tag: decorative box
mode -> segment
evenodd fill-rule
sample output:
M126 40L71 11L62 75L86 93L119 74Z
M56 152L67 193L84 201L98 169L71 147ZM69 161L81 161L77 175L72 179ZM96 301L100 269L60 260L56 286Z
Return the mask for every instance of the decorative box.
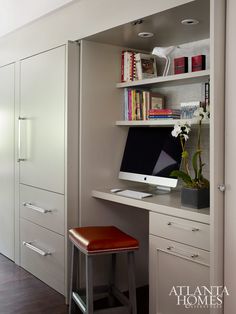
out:
M187 73L188 71L188 57L178 57L180 58L175 58L174 61L174 74L176 74Z
M198 56L193 56L192 59L192 72L204 70L206 69L206 56L204 55L196 55Z

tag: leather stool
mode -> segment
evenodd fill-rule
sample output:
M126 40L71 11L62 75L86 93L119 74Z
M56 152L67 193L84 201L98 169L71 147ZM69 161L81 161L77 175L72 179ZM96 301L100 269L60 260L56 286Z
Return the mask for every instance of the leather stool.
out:
M74 312L77 305L83 313L90 314L98 312L94 310L93 303L94 293L99 292L106 292L120 301L121 306L103 309L98 311L101 314L104 313L122 313L121 309L126 307L126 313L137 314L136 297L136 292L134 268L134 251L139 248L139 244L136 239L126 234L114 226L98 226L96 227L93 226L89 227L82 227L69 230L69 237L72 243L72 259L71 278L70 295L69 312L70 314ZM101 255L102 254L109 254L112 256L112 260L110 284L104 287L93 287L93 256ZM118 253L122 253L126 251L128 258L128 270L129 292L129 299L119 290L115 286L115 277L116 255ZM77 288L78 251L82 252L85 256L86 260L86 302L84 302L81 294Z

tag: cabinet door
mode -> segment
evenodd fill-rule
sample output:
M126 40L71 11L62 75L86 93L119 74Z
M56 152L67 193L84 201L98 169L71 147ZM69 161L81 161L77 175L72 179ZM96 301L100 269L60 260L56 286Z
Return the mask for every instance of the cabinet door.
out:
M202 287L203 286L209 287L210 278L209 267L209 252L175 242L151 235L149 239L150 243L150 266L149 270L150 280L150 314L181 314L185 313L192 314L206 314L210 313L210 309L206 308L194 308L194 306L190 308L185 308L184 301L187 305L187 299L190 303L195 305L195 299L193 298L188 299L188 295L187 288L182 288L182 293L183 295L178 298L176 294L180 295L181 293L179 286L189 286L190 293L193 293L198 286ZM180 305L177 304L179 300Z
M16 65L12 64L1 68L0 69L0 145L0 216L0 252L14 261L14 67Z
M22 161L20 163L20 183L64 194L64 153L65 145L64 141L65 121L64 122L65 112L65 47L62 46L51 50L26 59L22 60L20 66L20 111L19 130L19 157Z

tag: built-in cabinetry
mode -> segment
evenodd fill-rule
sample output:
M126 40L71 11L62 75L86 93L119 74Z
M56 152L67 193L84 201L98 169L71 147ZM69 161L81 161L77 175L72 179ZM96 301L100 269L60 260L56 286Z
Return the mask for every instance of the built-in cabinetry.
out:
M13 261L15 257L14 246L15 239L14 238L15 233L14 206L15 206L14 201L15 197L14 192L15 168L14 157L15 159L14 142L15 137L14 130L15 102L15 64L10 64L0 68L0 142L0 207L0 253L5 255Z
M79 116L78 97L79 84L78 80L79 48L77 44L70 43L51 50L43 52L20 61L19 81L20 87L18 125L19 202L20 218L20 265L30 272L61 293L67 295L67 268L69 251L67 245L67 233L70 226L76 226L78 222L78 123Z
M223 123L224 103L224 0L195 0L176 7L176 0L168 10L160 12L161 5L157 6L159 12L153 16L143 17L143 23L129 23L89 37L81 41L81 56L78 55L78 46L74 44L64 45L20 60L16 65L16 156L19 161L16 164L15 230L16 257L21 265L61 293L66 294L69 251L67 245L67 231L70 226L81 225L115 225L140 240L140 248L136 255L136 273L137 287L148 283L148 257L150 251L150 273L153 280L150 281L150 303L152 312L159 307L164 314L173 314L172 302L169 308L167 302L157 304L155 300L166 300L166 294L171 283L175 284L184 278L190 284L198 284L223 285L223 265L222 261L223 243L223 194L217 188L224 180L223 152L224 127ZM167 196L157 196L141 201L127 198L110 193L110 188L127 187L127 183L118 181L118 174L129 126L141 125L158 126L172 125L174 121L124 121L122 116L123 108L123 87L137 87L156 90L169 96L174 107L181 101L192 100L202 94L201 85L210 78L211 88L210 99L211 120L206 129L209 134L205 143L209 148L209 156L208 172L211 185L211 199L210 210L202 211L181 208L179 194L172 193ZM188 55L200 53L198 43L206 40L209 54L207 71L162 77L162 63L160 59L159 76L154 79L125 84L120 82L121 52L125 49L132 49L150 52L154 46L185 45L184 52L189 51ZM107 275L107 263L96 264L95 281L101 283ZM118 264L118 286L125 290L125 280L122 270L126 262L121 258ZM181 19L190 17L198 18L200 23L187 29L179 23ZM137 35L140 31L154 31L154 37L142 39ZM210 311L215 314L221 313L221 307ZM83 275L81 271L80 278L83 284ZM78 113L78 102L80 98L80 109ZM80 124L78 129L78 118L80 114ZM80 71L78 66L79 60L81 64ZM161 289L155 289L160 284ZM167 1L159 0L163 4Z
M88 38L91 42L85 42L86 48L93 57L92 49L98 48L110 57L112 50L116 58L118 47L121 51L128 48L139 49L149 51L155 46L177 45L186 48L183 53L194 53L195 45L199 50L202 41L208 42L208 66L206 71L197 74L191 73L131 82L125 83L119 83L119 74L115 62L110 62L117 74L117 84L112 88L114 97L112 102L109 91L107 97L103 88L100 89L101 98L100 107L96 109L96 117L86 142L86 150L93 149L93 153L102 156L97 147L93 136L102 143L103 156L109 151L112 162L107 163L99 158L100 165L104 172L98 170L97 164L93 164L93 174L87 187L87 199L89 190L93 190L92 195L98 202L90 200L90 205L96 206L101 214L113 211L113 215L117 215L119 223L122 216L127 223L127 213L135 208L142 208L157 213L149 215L150 227L143 224L143 227L150 236L149 240L150 268L150 314L162 313L166 314L182 312L174 303L167 305L168 299L167 293L171 282L175 285L182 282L186 285L199 285L214 286L223 284L223 194L217 187L224 181L223 146L224 140L223 136L224 132L223 114L224 108L224 85L221 78L224 74L224 19L225 1L193 1L181 7L157 14L156 21L171 16L172 33L168 27L164 37L158 41L158 27L153 39L142 41L136 37L138 32L145 31L145 22L150 26L155 17L148 17L136 28L128 25L95 35ZM210 182L210 207L208 221L201 221L191 216L192 210L183 211L178 198L170 196L166 202L160 196L141 201L127 198L110 193L111 188L133 188L127 183L122 182L117 179L122 155L129 126L162 126L173 125L174 121L125 121L122 116L123 100L123 87L150 89L162 93L166 93L167 98L170 97L173 107L180 101L193 100L194 97L201 97L202 90L200 85L210 79L210 108L211 116L209 125L205 129L204 150L207 156L206 172ZM199 12L199 28L202 22L202 28L182 29L180 33L178 24L183 16L183 11L185 16L197 17ZM212 307L207 309L201 309L201 313L222 313L222 307ZM85 111L93 110L91 104L85 101L82 106L88 105ZM171 215L173 220L171 225L166 226L166 221ZM138 216L138 212L130 221L131 226ZM136 259L138 265L143 258L138 255ZM141 250L146 251L141 238ZM145 189L142 185L132 189ZM112 134L114 139L111 150L111 139ZM122 205L128 206L125 213ZM100 124L99 119L103 121L104 127ZM195 309L187 310L193 314ZM182 220L176 223L176 217ZM109 114L105 115L104 107ZM113 39L112 34L118 36ZM105 108L104 100L108 104ZM182 227L188 229L183 232ZM101 130L100 136L97 129ZM106 200L102 204L101 199ZM115 78L111 75L110 80ZM203 22L203 11L205 18ZM103 132L106 128L107 134ZM81 202L86 206L86 202Z

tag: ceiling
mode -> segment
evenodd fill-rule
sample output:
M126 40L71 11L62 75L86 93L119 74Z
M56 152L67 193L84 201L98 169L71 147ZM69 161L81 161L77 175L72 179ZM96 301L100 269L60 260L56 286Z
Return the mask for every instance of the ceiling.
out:
M46 14L55 10L65 5L74 1L79 1L77 0L0 0L0 37L5 35L41 17Z
M210 4L209 0L196 0L189 3L143 18L141 24L133 25L135 23L128 23L94 35L87 38L87 39L99 42L107 43L130 48L151 51L154 46L163 46L176 45L199 40L209 38L209 33L210 25L209 27L210 15ZM187 26L181 24L181 20L189 18L197 19L200 24ZM141 38L136 35L140 32L151 32L155 34L152 38Z

